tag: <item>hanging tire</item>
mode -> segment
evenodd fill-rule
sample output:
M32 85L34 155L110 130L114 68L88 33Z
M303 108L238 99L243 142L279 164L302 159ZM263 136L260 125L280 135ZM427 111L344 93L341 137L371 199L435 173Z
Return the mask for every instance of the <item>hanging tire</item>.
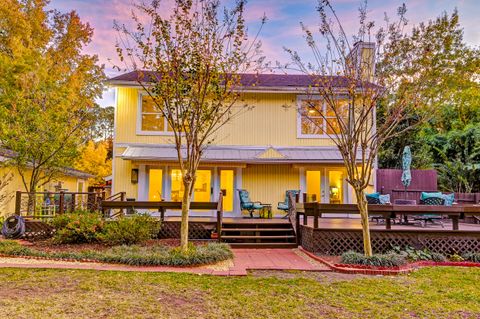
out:
M7 218L4 222L2 228L2 234L5 238L10 239L17 239L21 237L25 234L25 223L24 218L20 216L15 215Z

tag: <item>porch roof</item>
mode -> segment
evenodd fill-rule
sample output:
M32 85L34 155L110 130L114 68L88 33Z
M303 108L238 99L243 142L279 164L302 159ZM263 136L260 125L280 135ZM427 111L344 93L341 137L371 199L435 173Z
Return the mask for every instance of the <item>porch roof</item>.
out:
M340 153L336 147L283 147L261 146L212 146L205 150L202 161L209 162L228 162L251 163L342 163L343 161ZM159 161L177 161L177 153L174 145L150 146L142 145L140 146L128 146L120 157L126 160ZM181 152L185 155L185 149Z

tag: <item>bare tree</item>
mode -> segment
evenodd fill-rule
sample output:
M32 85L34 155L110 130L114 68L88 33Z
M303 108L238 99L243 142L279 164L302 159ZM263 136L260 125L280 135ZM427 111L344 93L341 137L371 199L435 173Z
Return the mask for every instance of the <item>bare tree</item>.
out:
M405 18L406 9L404 5L398 9L398 22L392 23L386 18L386 27L380 28L374 33L374 23L367 21L366 2L360 7L359 32L350 40L329 0L319 1L317 9L321 20L318 37L322 40L317 40L317 35L302 24L308 46L311 48L314 61L306 64L296 51L285 49L291 56L293 62L285 67L295 69L311 76L313 84L305 102L298 107L306 130L314 128L316 134L322 134L328 136L338 148L346 169L347 181L352 187L356 195L358 208L361 216L365 256L372 256L367 201L364 193L371 182L379 149L385 141L411 128L424 120L429 112L422 108L421 97L419 93L422 81L413 81L413 77L407 74L392 76L387 72L382 72L381 66L376 70L376 63L396 58L395 43L403 37L403 30L407 22ZM382 114L376 114L376 108L381 101L385 106ZM398 123L408 123L399 130ZM401 63L409 64L408 58ZM411 112L414 108L422 111Z
M131 14L136 27L133 32L123 25L115 25L120 35L117 49L121 61L126 64L126 68L139 71L138 83L153 101L155 107L165 118L173 135L183 182L184 191L182 201L181 248L184 252L188 246L188 214L198 166L207 146L213 142L219 129L241 110L240 104L242 83L240 73L247 71L257 71L263 60L259 53L260 44L256 37L252 42L248 40L243 16L245 4L244 0L238 0L231 9L221 7L219 0L175 0L173 12L169 17L163 17L161 1L153 1L150 5L142 4L136 6L142 17L146 16L149 21L144 24L136 14ZM223 9L223 16L219 11Z

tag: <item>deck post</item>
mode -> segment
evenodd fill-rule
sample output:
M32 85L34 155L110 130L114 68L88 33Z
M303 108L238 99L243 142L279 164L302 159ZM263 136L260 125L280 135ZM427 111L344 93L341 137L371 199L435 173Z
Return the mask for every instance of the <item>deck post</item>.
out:
M318 228L319 218L319 209L318 205L320 204L316 203L315 202L314 209L314 229L317 229Z
M21 196L22 192L20 191L16 191L15 200L15 215L20 215L21 213Z
M72 212L75 211L76 199L75 193L72 193L71 207L70 211Z
M64 192L62 191L60 191L59 198L59 214L63 214L65 211L65 203Z
M222 229L223 201L223 193L224 192L220 191L217 206L217 234L218 242L221 242L222 234Z
M295 209L295 225L296 239L297 245L300 245L300 218L299 214Z
M459 216L457 215L452 215L450 216L452 220L452 229L455 230L459 230Z
M307 225L308 223L308 217L304 212L303 217L303 225Z
M386 225L386 229L390 230L391 228L391 216L392 215L388 214L383 215L385 216Z

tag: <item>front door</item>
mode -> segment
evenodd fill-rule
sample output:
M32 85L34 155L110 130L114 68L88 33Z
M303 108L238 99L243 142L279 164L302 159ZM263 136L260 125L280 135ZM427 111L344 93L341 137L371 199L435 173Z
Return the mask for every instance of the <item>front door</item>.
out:
M234 169L221 169L219 174L220 178L220 189L223 193L223 212L232 212L234 209L234 195L235 189L234 184L235 178Z

